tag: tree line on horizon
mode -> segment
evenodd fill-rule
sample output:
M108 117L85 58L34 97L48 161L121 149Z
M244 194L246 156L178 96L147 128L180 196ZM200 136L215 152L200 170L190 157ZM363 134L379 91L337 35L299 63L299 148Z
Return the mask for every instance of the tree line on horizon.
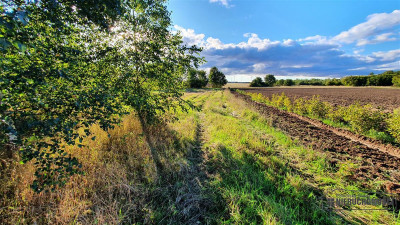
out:
M283 86L305 85L318 86L395 86L400 87L400 71L394 71L390 70L379 74L370 73L369 75L346 76L342 78L318 79L281 79L277 80L273 74L269 74L265 76L264 80L260 77L253 79L250 84L250 87L260 87Z

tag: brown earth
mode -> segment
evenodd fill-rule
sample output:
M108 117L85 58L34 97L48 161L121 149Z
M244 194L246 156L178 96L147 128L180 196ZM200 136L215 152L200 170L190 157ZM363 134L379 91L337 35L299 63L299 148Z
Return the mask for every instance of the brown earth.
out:
M250 97L233 91L235 96L243 99L258 111L271 122L271 125L281 130L294 139L298 141L305 146L309 146L315 150L328 153L329 157L328 161L331 167L335 168L338 161L343 161L354 162L360 166L354 169L348 177L350 180L371 181L385 181L382 187L382 191L397 195L397 199L400 199L400 156L399 158L400 149L393 146L385 146L375 142L367 138L358 136L351 133L341 133L341 130L336 130L317 121L302 117L296 114L280 110L276 108L252 101Z
M274 94L280 94L284 92L286 96L292 99L297 97L310 98L314 95L319 95L321 100L328 102L334 105L342 105L347 106L358 102L363 105L370 104L376 108L380 108L386 111L391 111L396 108L400 107L400 89L392 88L381 88L359 87L291 87L289 88L277 87L271 88L257 88L245 89L246 91L256 93L262 93L265 97L270 97Z

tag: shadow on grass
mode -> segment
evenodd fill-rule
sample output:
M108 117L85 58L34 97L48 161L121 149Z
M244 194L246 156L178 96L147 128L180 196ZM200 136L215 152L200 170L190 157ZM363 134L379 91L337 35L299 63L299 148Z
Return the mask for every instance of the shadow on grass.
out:
M218 145L218 151L220 154L217 161L209 161L208 168L219 174L221 179L213 189L224 190L224 193L220 193L226 198L226 205L229 205L229 217L221 217L220 219L227 223L253 224L272 223L276 222L286 224L327 224L350 223L332 212L328 212L323 209L318 197L324 195L319 191L311 186L300 182L296 183L293 176L289 177L288 174L296 174L295 170L282 163L279 159L272 157L266 162L261 162L253 153L245 152L232 154L233 150L229 149L222 145Z
M148 224L196 224L213 223L215 212L224 212L226 207L219 193L214 191L210 185L210 181L206 171L205 172L204 153L202 150L202 128L197 123L195 140L180 137L177 131L171 129L166 125L162 127L155 127L147 129L146 140L152 150L153 159L154 159L158 174L155 183L151 184L151 189L146 197L148 201L139 217L130 220L126 222L136 222Z

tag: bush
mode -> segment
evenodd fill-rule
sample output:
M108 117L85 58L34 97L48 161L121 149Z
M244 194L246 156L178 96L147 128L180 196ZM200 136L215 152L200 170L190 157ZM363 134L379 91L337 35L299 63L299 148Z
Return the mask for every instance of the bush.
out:
M392 82L394 86L400 87L400 75L396 75L398 76L394 76L392 79Z
M306 101L306 107L308 115L319 118L325 118L325 117L328 113L330 105L327 103L320 100L319 96L313 96L312 99Z
M345 121L348 122L357 133L365 133L372 129L376 130L377 131L382 131L382 124L384 123L385 119L384 114L381 112L374 110L371 105L367 105L361 106L361 105L357 103L350 106L347 109L346 115L344 117Z
M306 106L306 100L302 98L296 98L293 103L293 112L294 112L300 115L306 115L308 112Z
M393 115L391 116L386 120L387 124L387 130L396 140L396 141L400 143L400 108L398 108L398 109L394 111Z
M287 110L292 108L291 106L291 102L289 98L283 92L281 95L275 94L273 94L270 101L269 101L271 105L281 109L283 109Z
M326 116L326 117L334 122L338 123L342 123L346 122L344 118L346 114L347 110L346 107L341 106L333 107L334 106L330 107Z

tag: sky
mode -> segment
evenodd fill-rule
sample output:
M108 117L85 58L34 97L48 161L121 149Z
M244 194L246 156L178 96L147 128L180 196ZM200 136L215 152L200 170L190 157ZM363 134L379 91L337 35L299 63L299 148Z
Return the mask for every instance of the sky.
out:
M267 74L273 74L279 78L335 78L351 75L366 75L372 72L376 74L389 70L400 70L400 0L268 0L170 0L168 4L173 24L173 31L181 34L185 43L189 45L196 45L203 48L201 55L208 61L199 68L207 70L213 66L217 67L226 74L229 81L250 81L255 77Z

